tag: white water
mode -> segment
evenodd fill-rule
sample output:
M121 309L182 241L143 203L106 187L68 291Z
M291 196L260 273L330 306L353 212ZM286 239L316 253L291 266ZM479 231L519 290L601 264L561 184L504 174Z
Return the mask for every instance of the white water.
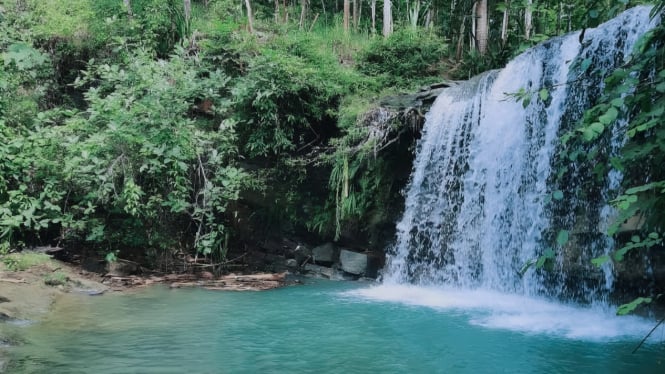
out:
M461 314L467 316L470 324L487 328L516 331L528 334L541 334L569 339L602 342L625 340L638 340L645 336L653 327L656 322L635 316L616 316L613 309L599 306L591 307L582 307L555 302L543 298L501 293L493 290L419 286L411 285L382 285L377 287L365 288L346 292L343 296L379 302L393 302L416 307L426 307L445 314ZM665 337L665 328L660 327L650 338L648 342L662 342Z
M582 45L579 32L555 38L523 53L501 70L487 73L441 93L428 114L422 139L419 143L410 183L407 189L405 212L397 227L397 239L383 276L384 284L410 283L427 286L441 285L535 296L540 295L565 296L565 276L546 282L542 271L531 270L520 276L520 269L528 262L539 257L554 244L552 238L544 237L556 218L549 210L548 197L553 192L547 181L552 179L552 160L560 135L579 119L591 99L585 95L599 94L598 80L579 80L581 60L589 58L594 61L589 71L610 70L625 60L638 37L651 27L648 7L637 7L594 29L586 31ZM536 91L549 87L549 98L543 102L535 95L526 108L506 95L524 89ZM601 224L612 213L608 207L594 207L587 212L586 220ZM588 242L586 261L611 249L612 241L602 240L601 244ZM612 288L612 269L608 266L603 269L600 295L604 295ZM553 226L566 227L576 223L561 221ZM623 140L615 136L613 147L618 148ZM615 175L609 183L615 187L620 177ZM592 233L600 237L596 225Z

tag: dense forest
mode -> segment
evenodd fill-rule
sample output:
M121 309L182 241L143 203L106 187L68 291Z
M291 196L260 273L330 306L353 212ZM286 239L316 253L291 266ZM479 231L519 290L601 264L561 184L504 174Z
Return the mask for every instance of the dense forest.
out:
M155 0L4 0L0 12L0 253L38 245L58 245L87 251L109 259L132 257L154 267L164 267L176 256L186 254L204 256L215 262L271 236L301 236L313 241L344 240L379 249L392 238L380 226L394 223L418 130L398 115L377 111L382 98L434 83L465 79L483 71L503 66L511 57L547 38L597 25L632 5L628 0L610 1L408 1L372 0L301 1ZM662 51L665 29L662 24L644 37L631 60L607 78L605 92L575 131L564 135L560 177L564 177L574 163L594 162L602 132L623 118L632 118L624 130L629 138L621 156L596 166L599 177L617 169L625 174L624 190L614 201L622 213L609 235L626 219L638 214L647 219L641 230L609 260L620 260L629 250L660 245L663 232L665 129L665 69ZM548 87L536 87L512 94L517 100L547 100ZM552 199L561 199L563 191L553 191ZM660 1L653 14L663 9Z

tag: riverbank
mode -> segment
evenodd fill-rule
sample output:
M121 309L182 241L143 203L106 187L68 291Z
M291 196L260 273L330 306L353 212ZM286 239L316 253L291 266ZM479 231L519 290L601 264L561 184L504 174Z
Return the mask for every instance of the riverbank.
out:
M43 315L47 314L58 297L63 294L73 292L95 295L102 294L109 291L109 287L102 283L103 279L101 275L88 272L66 263L52 259L47 254L30 252L5 256L0 263L0 303L0 322L25 321L39 320Z
M207 271L196 274L172 274L141 276L136 275L98 274L64 262L53 259L44 253L27 252L5 256L0 264L0 322L37 320L48 312L59 296L66 293L79 293L95 296L110 292L121 292L132 288L149 286L155 284L167 284L170 288L193 287L200 287L211 290L246 291L268 290L286 285L286 273L232 274L217 277Z
M217 277L207 271L196 274L172 274L140 276L134 275L119 275L113 272L103 274L87 271L80 267L54 259L44 253L36 252L24 252L2 256L0 263L0 372L3 372L6 361L1 349L21 343L21 337L6 332L16 329L3 329L1 325L14 326L28 325L43 320L54 310L58 300L69 294L75 293L97 297L107 293L124 292L157 284L165 284L171 288L198 287L209 290L240 291L257 291L273 289L296 282L287 282L286 277L287 273L266 273L241 275L231 274Z

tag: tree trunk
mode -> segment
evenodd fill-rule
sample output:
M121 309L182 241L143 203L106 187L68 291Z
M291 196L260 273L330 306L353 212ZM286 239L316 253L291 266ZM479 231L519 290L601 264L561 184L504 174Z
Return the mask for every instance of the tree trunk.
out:
M476 39L479 53L482 55L486 53L488 41L488 30L489 26L488 19L488 15L487 0L480 0L477 4L476 15L477 13L476 32Z
M301 12L299 24L299 29L302 30L304 29L304 25L307 11L307 0L301 0Z
M359 6L360 0L352 0L352 9L353 29L357 30L359 26Z
M531 7L533 3L533 1L531 0L527 0L527 4L525 10L525 39L528 40L530 39L532 28L532 11Z
M274 0L275 7L274 16L274 20L276 24L280 23L281 19L280 15L280 11L279 0Z
M501 29L501 36L502 44L506 45L505 44L507 41L507 36L508 26L509 16L510 0L507 0L505 5L506 7L503 12L502 26Z
M289 12L287 5L286 0L283 0L283 6L282 8L284 12L284 21L285 25L287 22L288 24Z
M384 0L383 13L383 36L386 38L392 34L393 30L392 11L391 0Z
M253 19L253 15L250 0L245 0L245 4L247 12L248 22L248 30L250 34L254 34Z
M132 9L131 5L130 0L123 0L124 5L126 9L129 20L130 19L133 17Z
M458 41L456 51L456 61L460 61L462 57L462 53L464 46L463 47L465 35L465 18L463 18L461 23L460 25L460 29Z
M344 0L343 5L343 28L345 33L349 32L350 12L350 0Z
M184 11L185 23L188 25L191 17L191 0L184 0L183 6L184 4Z
M471 20L470 39L469 48L471 52L478 49L477 48L477 35L476 37L477 29L477 11L478 3L477 1L473 3L472 8Z
M425 23L425 25L424 25L426 29L430 29L432 26L433 10L431 9L429 9L426 14Z
M371 6L370 4L371 12L371 26L372 30L371 31L373 35L376 31L376 0L371 0Z

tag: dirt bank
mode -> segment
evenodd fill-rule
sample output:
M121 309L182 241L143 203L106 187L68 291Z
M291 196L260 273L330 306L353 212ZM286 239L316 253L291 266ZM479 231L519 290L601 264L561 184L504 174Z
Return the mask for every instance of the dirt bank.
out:
M58 296L68 292L78 292L93 295L101 294L110 290L107 286L101 283L102 277L93 273L88 273L70 265L56 260L50 259L47 255L39 253L25 253L6 256L0 262L0 301L0 319L6 322L18 320L36 320L48 312Z

